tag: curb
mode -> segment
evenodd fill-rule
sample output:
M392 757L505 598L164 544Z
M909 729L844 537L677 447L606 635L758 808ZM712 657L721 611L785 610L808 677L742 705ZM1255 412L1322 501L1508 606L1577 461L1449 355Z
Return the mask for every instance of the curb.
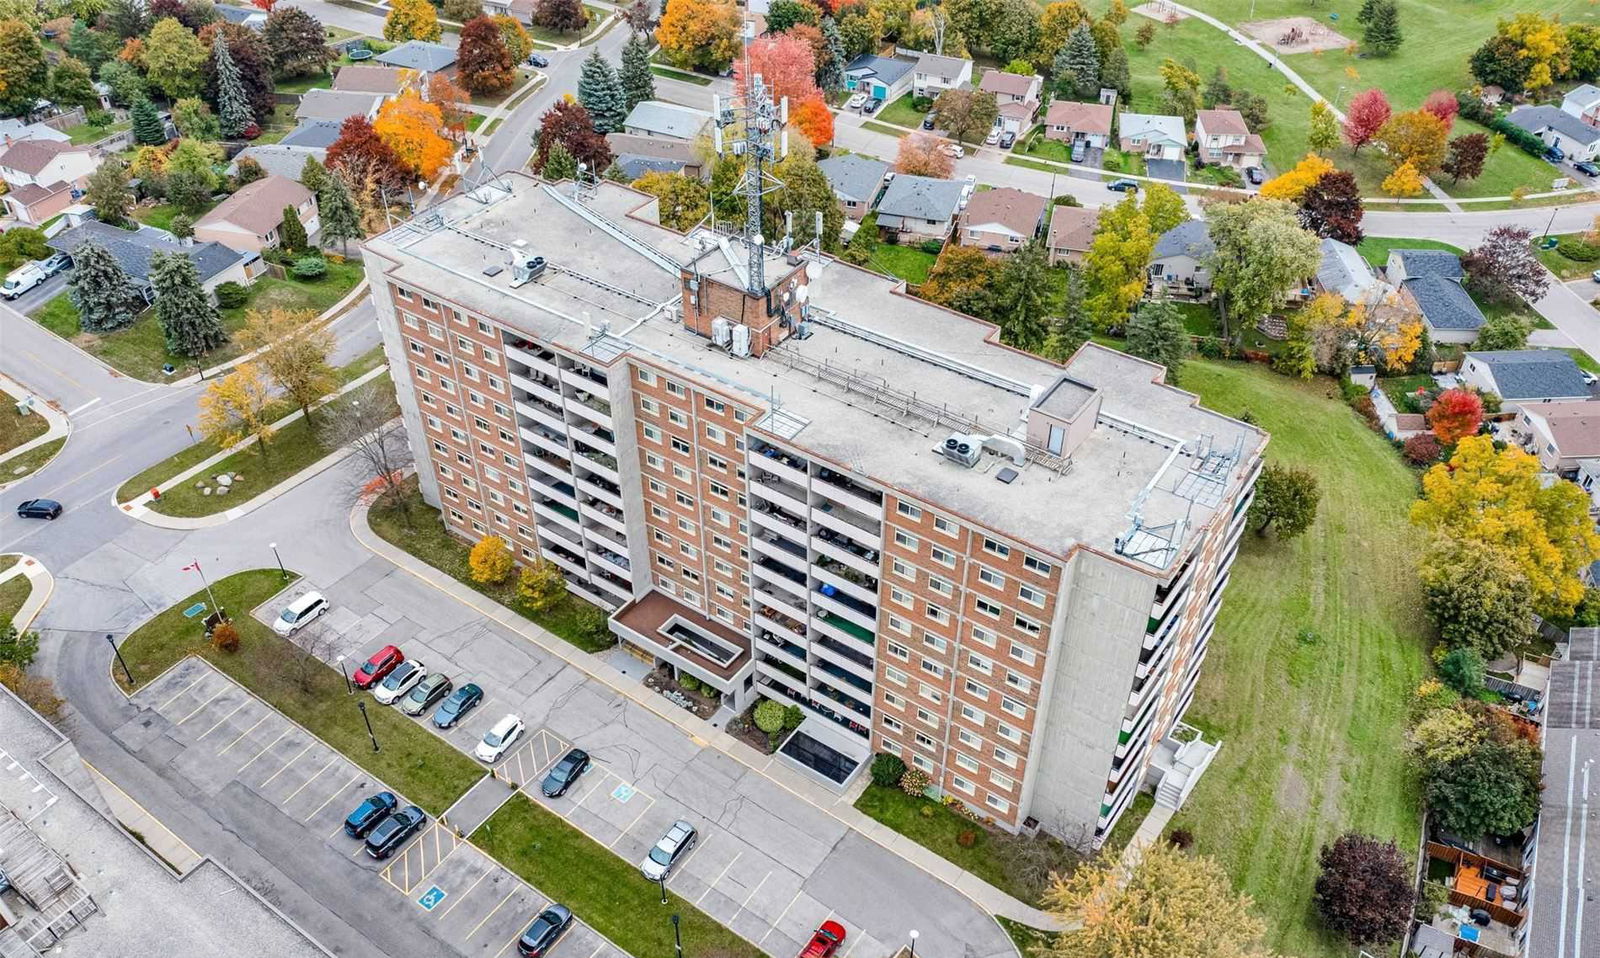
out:
M25 553L11 553L19 556L19 562L0 576L0 583L18 577L26 577L30 583L30 592L12 621L19 634L27 632L52 595L55 583L54 577L37 558Z
M47 444L61 438L70 438L72 427L70 417L64 412L56 408L52 400L41 400L36 392L13 377L0 373L0 390L17 398L18 402L30 397L36 399L31 408L33 413L41 416L48 422L48 428L44 433L0 455L0 466L33 449ZM10 484L0 476L0 489Z

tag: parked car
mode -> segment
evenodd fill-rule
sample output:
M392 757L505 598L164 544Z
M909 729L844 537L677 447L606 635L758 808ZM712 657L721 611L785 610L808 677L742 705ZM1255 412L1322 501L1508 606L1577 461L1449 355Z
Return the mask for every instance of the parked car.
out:
M1071 162L1082 162L1085 158L1087 150L1086 142L1082 140L1075 140L1072 145L1070 156Z
M1543 152L1543 158L1552 163L1560 163L1565 157L1564 151L1558 146L1550 146Z
M273 622L273 629L276 634L287 637L327 612L330 604L320 592L310 591L296 598L284 608Z
M540 69L548 68L549 62L547 58L536 52L529 54L527 58L528 64Z
M800 958L829 958L835 953L846 938L846 930L837 922L829 920L817 928L810 940L800 954Z
M410 716L417 716L433 707L452 690L453 685L450 679L441 673L428 673L405 697L399 704L400 712Z
M1010 150L1016 141L1016 133L1012 131L1007 130L1000 136L998 144L1000 148Z
M1245 169L1246 178L1250 184L1259 186L1263 183L1265 178L1264 171L1259 167L1252 166Z
M1107 189L1119 192L1137 192L1139 189L1139 182L1126 178L1122 178L1107 184Z
M369 796L348 815L344 822L344 832L351 837L359 839L367 836L398 804L397 798L392 792L382 791Z
M395 645L386 645L360 666L350 679L357 688L365 690L370 688L387 676L390 672L405 660L403 653Z
M547 774L541 784L542 794L549 799L563 796L591 765L590 756L581 749L573 748L567 752Z
M940 148L943 153L955 159L959 159L965 156L965 151L962 145L955 143L947 143Z
M883 99L876 97L870 97L863 106L862 110L863 114L871 114L876 112L883 104Z
M67 254L58 252L53 254L44 260L40 261L40 267L50 276L56 275L66 270L71 264L70 258Z
M866 93L856 93L850 97L846 104L847 109L852 110L860 110L867 101L868 97Z
M63 506L55 500L39 498L25 501L20 504L17 509L17 516L24 518L39 518L53 520L63 512Z
M469 683L457 689L439 705L432 717L433 724L440 729L448 729L453 727L472 709L482 702L483 696L482 690L477 684Z
M642 875L650 881L664 880L680 859L687 855L697 842L697 831L691 823L685 820L679 820L670 827L667 832L649 852L640 867Z
M574 920L570 909L560 904L552 904L539 914L517 942L518 954L524 958L543 958Z
M1000 133L999 129L991 129L985 139L985 144L993 146L998 144Z
M1600 176L1600 166L1593 162L1587 161L1573 163L1574 169L1587 176L1593 177Z
M371 831L366 840L366 851L369 856L381 860L388 857L426 824L427 817L424 811L414 804L404 809L392 812Z
M7 300L14 300L44 282L49 276L37 262L31 262L18 267L9 273L0 285L0 295Z
M482 761L493 763L499 761L525 731L525 725L522 719L514 714L507 714L488 731L475 749L474 755Z
M928 112L923 118L921 124L921 128L925 130L934 130L937 115L933 112Z
M407 660L395 667L373 691L375 700L381 704L390 705L402 698L428 674L427 668L421 663L415 660Z

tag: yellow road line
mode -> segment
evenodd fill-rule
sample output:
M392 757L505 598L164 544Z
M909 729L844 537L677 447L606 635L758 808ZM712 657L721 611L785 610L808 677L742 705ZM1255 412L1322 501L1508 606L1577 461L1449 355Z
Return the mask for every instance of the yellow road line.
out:
M515 895L517 889L513 888L474 928L469 932L466 938L471 939L482 927L509 899Z
M264 788L290 767L316 744L314 740L307 744L303 750L285 763L281 768L270 777L261 783L261 788Z

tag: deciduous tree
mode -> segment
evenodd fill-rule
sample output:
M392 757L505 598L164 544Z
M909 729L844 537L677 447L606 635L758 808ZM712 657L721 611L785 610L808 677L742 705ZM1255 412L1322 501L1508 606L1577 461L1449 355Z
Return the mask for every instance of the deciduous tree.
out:
M72 252L74 267L67 282L69 299L78 312L82 330L95 333L109 332L129 326L145 306L145 302L119 262L105 246L87 240Z
M440 11L445 19L463 25L474 19L484 16L485 11L481 0L445 0L440 6Z
M946 246L929 272L927 280L920 288L922 298L974 316L984 317L988 315L1000 267L996 260L976 248L951 245Z
M1322 847L1319 857L1321 870L1315 884L1314 902L1324 924L1349 942L1359 945L1382 945L1397 940L1409 930L1415 904L1415 889L1410 866L1393 841L1385 842L1363 834L1351 832Z
M1295 207L1282 201L1254 198L1244 203L1214 205L1208 213L1209 232L1215 251L1208 257L1226 337L1231 317L1236 314L1244 323L1254 323L1257 318L1285 305L1287 292L1315 272L1322 258L1318 237L1301 227Z
M120 41L109 34L92 28L79 19L72 26L66 46L69 54L87 65L92 71L96 71L114 56Z
M561 569L551 562L542 559L520 571L517 589L517 598L530 611L536 613L546 612L556 607L566 595L566 584Z
M1421 174L1412 163L1404 162L1395 168L1382 182L1381 189L1390 196L1403 197L1414 197L1420 195L1425 188Z
M50 82L50 97L55 103L65 106L82 106L88 108L98 108L98 95L94 89L89 69L83 62L71 57L66 57L60 61L51 73Z
M593 171L605 170L611 164L612 154L604 136L597 132L587 111L575 101L562 100L555 103L541 117L536 152L531 164L534 170L542 173L551 147L560 142L572 156Z
M1147 266L1159 235L1153 227L1147 206L1141 208L1136 194L1130 194L1115 206L1103 208L1089 249L1084 256L1084 278L1086 290L1086 310L1096 329L1104 333L1122 325L1145 291Z
M46 96L49 91L49 68L43 49L33 28L18 19L0 20L0 108L8 114L26 113L32 110L37 100Z
M1127 324L1127 347L1131 354L1162 365L1167 369L1166 382L1179 382L1183 362L1189 350L1190 338L1181 315L1173 304L1164 298L1141 303Z
M1359 187L1353 173L1341 170L1334 170L1322 176L1299 198L1299 217L1301 225L1320 237L1331 238L1350 245L1359 244L1364 236L1361 226L1364 210Z
M1526 576L1516 563L1483 542L1446 536L1440 536L1418 566L1428 614L1443 640L1450 648L1469 648L1492 660L1532 638L1534 617L1532 595Z
M832 142L834 135L833 116L821 94L817 93L795 106L791 106L790 120L814 146L820 146Z
M1435 436L1444 444L1452 444L1467 436L1475 434L1480 428L1484 413L1482 400L1475 392L1462 388L1454 388L1443 391L1428 410L1426 418Z
M1186 127L1192 126L1201 103L1201 79L1197 72L1168 57L1161 65L1159 71L1163 84L1163 95L1162 102L1164 111L1184 118Z
M1481 133L1469 133L1450 140L1446 156L1441 166L1441 171L1452 177L1452 183L1458 183L1463 179L1472 180L1481 176L1490 148L1488 135Z
M1506 312L1486 318L1474 343L1474 349L1484 351L1521 349L1525 347L1530 331L1527 324L1518 316Z
M438 107L423 100L415 90L408 90L384 103L373 126L374 133L392 149L402 165L414 176L427 181L432 181L452 156L455 148L443 134L442 115Z
M1070 36L1077 27L1090 25L1093 19L1079 0L1058 0L1046 5L1039 19L1038 45L1034 60L1038 63L1048 64L1062 48L1068 44Z
M1424 177L1437 171L1446 154L1448 125L1434 114L1418 110L1393 115L1380 129L1374 140L1387 151L1389 160L1396 166L1409 162Z
M204 101L197 97L191 97L176 101L172 111L173 121L182 137L208 142L217 141L221 135L221 125L216 115Z
M677 173L651 171L630 184L633 188L657 197L659 204L659 215L661 223L673 229L686 232L701 222L709 211L709 192L702 181Z
M993 128L999 110L994 93L968 89L952 88L941 92L935 100L934 105L937 126L962 143L981 142Z
M735 88L742 88L747 74L752 72L760 75L774 101L786 96L790 98L791 106L816 94L818 90L815 80L815 57L811 45L802 37L792 34L780 34L759 38L747 45L747 56L739 58L734 64L734 76Z
M1374 88L1356 94L1350 102L1342 128L1344 139L1352 148L1353 152L1358 152L1361 147L1375 138L1380 130L1391 117L1393 111L1383 90Z
M1498 21L1496 32L1514 42L1518 58L1529 64L1524 86L1531 90L1541 90L1553 84L1555 80L1567 74L1570 68L1569 52L1566 35L1558 18L1550 17L1532 11L1519 13L1510 20Z
M1307 148L1314 152L1326 153L1332 150L1340 142L1340 136L1337 119L1325 101L1318 99L1311 101L1309 126L1307 136Z
M1420 108L1425 112L1435 116L1445 124L1448 133L1460 109L1459 102L1455 93L1447 89L1438 89L1429 94Z
M1511 835L1532 824L1538 814L1541 776L1542 754L1537 746L1524 741L1504 742L1485 739L1457 761L1430 766L1424 774L1424 793L1435 822L1442 829L1461 835Z
M150 282L155 294L154 310L164 334L167 351L173 354L190 358L201 357L227 340L227 335L215 306L201 285L194 261L183 252L158 252L151 257Z
M1485 86L1498 86L1512 94L1521 93L1526 87L1532 64L1521 56L1521 50L1516 41L1500 32L1484 42L1469 58L1469 69L1478 82Z
M1250 520L1257 523L1256 533L1264 536L1269 527L1273 527L1279 540L1295 538L1309 529L1315 518L1320 499L1320 489L1315 475L1304 469L1268 461L1257 480L1254 500L1250 508Z
M772 0L766 18L766 24L769 31L775 33L785 32L797 24L817 25L819 21L819 12L815 6L798 0Z
M585 28L589 21L588 13L579 0L537 0L533 20L536 25L563 33Z
M285 6L273 10L267 18L262 34L274 68L278 75L286 78L317 75L325 72L334 55L326 45L324 28L317 19L300 7Z
M253 361L261 366L284 396L299 406L308 422L313 421L312 405L338 387L338 378L327 360L334 346L333 336L326 329L315 324L315 311L273 308L264 310L251 310L237 337L241 348L255 354Z
M1260 195L1265 198L1298 202L1304 193L1326 174L1332 172L1335 168L1332 162L1315 153L1308 153L1292 168L1269 180L1261 187Z
M1530 243L1531 231L1525 227L1501 226L1490 230L1480 245L1470 250L1462 258L1462 267L1466 274L1465 283L1470 289L1486 298L1502 302L1514 302L1519 297L1531 303L1543 297L1549 288L1549 275L1534 255Z
M925 176L937 178L948 178L954 170L953 159L942 151L945 140L929 134L918 132L901 138L897 150L895 169L898 174Z
M129 185L129 178L126 166L116 157L107 157L87 180L85 198L86 202L96 210L97 218L102 222L118 226L126 225L134 200Z
M514 555L504 539L495 535L487 535L480 539L469 552L469 571L475 582L492 584L504 582L510 575L514 567Z
M460 34L457 67L462 84L472 93L487 94L500 93L510 88L516 78L514 63L499 27L488 17L481 16L464 24Z
M268 446L274 434L271 416L273 403L271 383L255 363L245 362L237 365L231 373L213 381L199 399L199 424L202 434L216 445L225 449L247 439L255 439L257 450L264 459L268 457Z
M739 51L739 34L741 19L738 8L729 0L671 0L656 30L655 36L668 60L680 68L722 69L734 61Z
M327 168L343 171L352 189L369 185L391 189L403 188L411 174L392 148L377 134L372 123L364 115L348 117L342 124L339 137L329 149L327 155Z
M201 90L203 79L202 68L208 58L207 50L193 32L171 17L158 20L152 28L145 43L142 58L148 81L171 99L195 95Z
M824 249L835 251L843 221L843 214L826 176L818 167L814 159L804 151L793 152L775 168L774 174L784 184L764 207L767 215L763 230L768 237L784 236L786 213L793 224L793 240L796 247L816 239L816 213L823 213L821 242Z
M129 108L139 101L148 98L148 88L143 76L132 64L118 60L111 60L102 65L97 74L100 80L110 88L112 104Z
M523 24L514 17L507 15L498 15L490 17L501 32L502 38L514 64L523 64L533 50L533 39Z
M596 47L582 63L577 91L578 101L588 112L597 132L604 134L621 131L629 109L618 79L609 62L600 55Z
M397 43L412 40L436 42L441 38L441 30L435 8L428 0L394 0L384 22L383 35L385 39Z

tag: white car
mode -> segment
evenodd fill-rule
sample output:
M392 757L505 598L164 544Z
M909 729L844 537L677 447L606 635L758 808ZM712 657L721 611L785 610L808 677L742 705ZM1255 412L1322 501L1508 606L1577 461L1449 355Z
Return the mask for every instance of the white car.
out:
M964 149L960 144L954 143L949 143L940 148L946 155L956 159L964 158L965 153Z
M867 94L863 93L856 93L847 101L846 105L847 109L859 111L865 104L868 98Z
M273 629L278 635L286 637L327 612L330 605L323 595L315 591L310 591L296 598L285 608L273 622Z
M421 662L407 659L394 668L373 690L374 697L380 704L390 705L404 697L428 674L428 670Z
M1000 129L992 129L985 139L985 144L993 146L998 143L1000 136Z
M480 760L491 764L500 760L525 731L524 721L514 714L507 714L490 729L475 749L475 756Z

